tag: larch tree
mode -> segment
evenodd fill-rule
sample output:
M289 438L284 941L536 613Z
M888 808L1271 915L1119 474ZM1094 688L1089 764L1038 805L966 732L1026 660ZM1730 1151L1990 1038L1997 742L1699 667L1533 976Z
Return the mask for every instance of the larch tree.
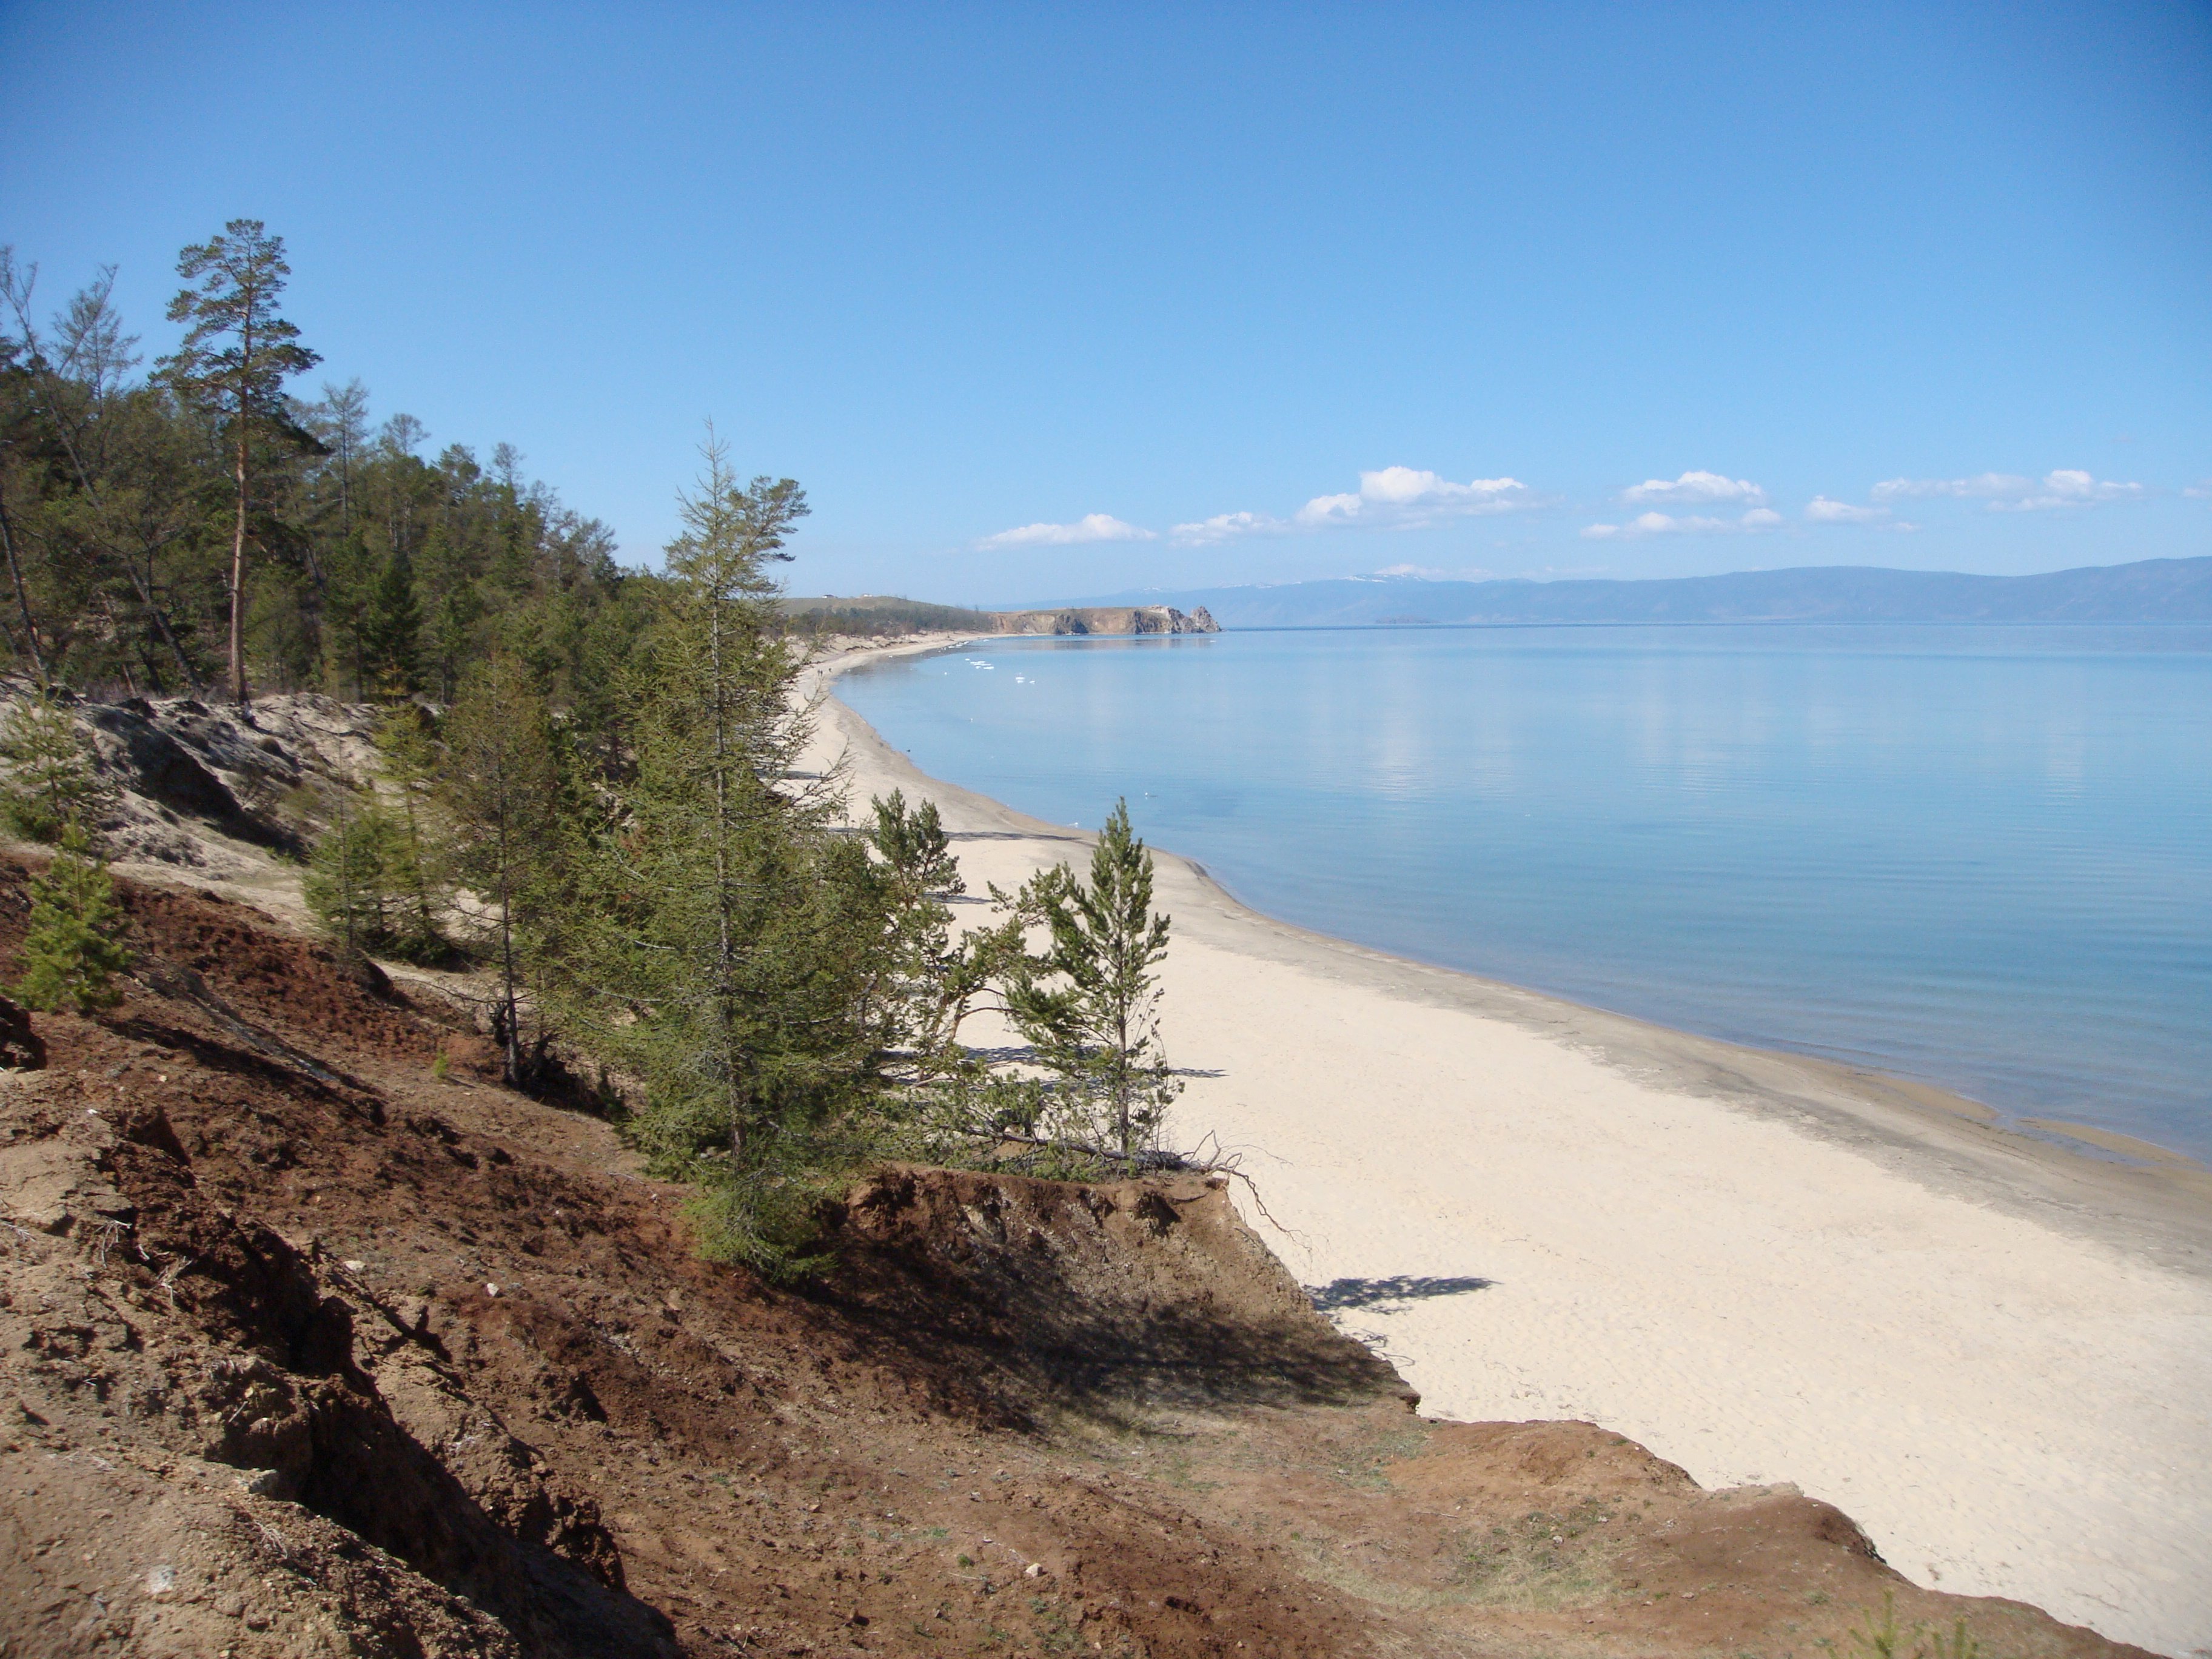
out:
M249 699L245 654L246 564L253 497L253 465L257 445L275 435L313 443L289 418L283 389L285 380L314 367L320 356L299 343L299 329L283 316L277 304L289 274L281 237L270 236L259 220L235 219L211 240L183 250L177 273L194 286L182 289L167 307L167 319L188 325L179 350L161 362L161 375L182 398L206 409L224 426L234 484L234 515L228 586L228 670L231 699L242 707Z
M311 913L341 942L349 955L371 953L386 948L391 908L384 887L385 850L390 837L389 828L373 795L356 805L349 790L340 790L333 824L317 841L302 880L302 896Z
M97 829L99 818L115 805L114 785L103 777L75 717L52 693L41 692L12 702L0 719L0 816L15 831L33 841L57 844L72 827L88 833Z
M552 717L518 659L498 652L464 679L459 698L446 720L434 772L433 797L446 823L454 873L493 909L501 988L492 1021L502 1049L504 1079L511 1087L528 1084L532 1066L523 1053L520 1001L522 932L536 921L534 899L550 887L555 840L562 834L562 790Z
M830 785L799 774L808 718L795 693L801 660L776 629L770 568L805 505L795 483L764 477L741 483L711 437L697 489L682 499L683 533L667 547L662 613L634 659L626 775L615 784L580 914L592 928L561 971L582 997L577 1011L594 1046L644 1081L646 1096L631 1129L662 1172L702 1183L694 1213L708 1252L783 1272L810 1235L812 1207L875 1132L881 1030L870 1016L870 989L882 981L890 888L862 839L834 831L842 803Z
M887 901L879 976L870 987L867 1015L883 1051L884 1079L905 1095L905 1115L912 1119L919 1149L937 1155L963 1156L1000 1128L1034 1122L1040 1093L965 1044L962 1030L971 1015L986 1009L1006 1012L996 989L1009 970L1023 963L1023 924L1018 917L956 935L951 906L967 890L935 802L925 799L911 806L896 788L888 797L875 798L866 836L878 859Z
M667 1151L719 1138L735 1163L744 1164L772 1109L778 1016L772 985L791 915L779 903L794 886L803 824L775 786L790 769L802 737L789 705L793 663L771 627L775 586L768 571L807 505L792 480L738 483L723 446L709 438L698 489L680 501L684 533L666 548L667 608L636 678L635 774L625 793L626 822L614 849L618 911L635 919L623 941L631 985L647 991L647 1015L635 1030L649 1050L639 1056L654 1083L646 1129Z
M419 963L435 962L451 951L441 923L446 899L441 860L427 823L437 750L429 715L416 703L404 701L385 712L375 730L379 778L392 799L384 857L386 886L392 908L392 950L398 957Z
M47 867L31 882L29 914L20 953L24 972L12 988L17 999L31 1008L87 1012L112 1006L119 998L112 979L129 966L131 955L121 939L124 921L112 878L95 849L96 817L113 799L71 716L45 695L15 705L0 731L0 753L9 767L1 798L15 828L58 844Z

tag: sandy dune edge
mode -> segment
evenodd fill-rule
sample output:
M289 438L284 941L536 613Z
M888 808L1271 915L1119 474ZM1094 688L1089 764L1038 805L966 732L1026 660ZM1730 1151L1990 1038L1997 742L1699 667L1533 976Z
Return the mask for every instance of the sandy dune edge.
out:
M1209 1131L1238 1150L1289 1234L1269 1238L1307 1285L1336 1286L1341 1322L1386 1350L1437 1414L1470 1420L1584 1417L1632 1436L1710 1486L1788 1480L1847 1510L1910 1577L1953 1592L2014 1595L2113 1637L2179 1654L2212 1645L2212 1177L2194 1164L2100 1163L1992 1126L1983 1109L1919 1085L1677 1032L1308 933L1239 906L1189 861L1163 856L1159 893L1177 931L1167 975L1170 1053L1194 1073L1179 1115L1188 1139ZM848 708L830 699L821 706L819 759L843 761L856 801L895 787L939 803L974 890L1085 851L1088 837L925 776ZM817 684L880 653L858 650L824 661Z

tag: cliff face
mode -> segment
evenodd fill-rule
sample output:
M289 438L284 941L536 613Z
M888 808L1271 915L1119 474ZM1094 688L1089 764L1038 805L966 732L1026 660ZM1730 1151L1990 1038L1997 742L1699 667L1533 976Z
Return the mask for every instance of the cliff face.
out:
M1103 635L1214 634L1221 630L1203 605L1188 614L1168 605L1130 607L1081 607L1056 610L993 613L996 631L1002 634L1065 635Z

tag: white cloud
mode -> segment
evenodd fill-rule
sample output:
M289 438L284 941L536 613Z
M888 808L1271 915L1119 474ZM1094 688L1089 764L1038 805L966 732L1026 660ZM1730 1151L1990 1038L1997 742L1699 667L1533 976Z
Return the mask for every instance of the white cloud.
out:
M1287 520L1248 512L1231 513L1175 526L1172 534L1177 541L1202 545L1243 537L1357 526L1413 530L1460 517L1526 510L1552 503L1511 477L1456 483L1431 471L1395 465L1361 473L1359 489L1312 497Z
M1624 524L1597 523L1586 526L1580 533L1584 538L1601 539L1698 533L1729 533L1769 530L1784 523L1781 515L1764 507L1752 508L1734 520L1698 514L1681 517L1650 510Z
M1071 524L1036 523L1004 531L980 540L975 545L986 550L1038 546L1057 546L1094 543L1122 542L1156 539L1156 532L1131 525L1109 514L1092 513Z
M2145 494L2141 483L2100 480L2083 470L2063 469L2046 473L2039 482L2017 475L1986 473L1970 477L1948 480L1895 478L1877 483L1871 493L1877 501L1911 498L1946 497L1983 501L1990 511L2038 511L2139 499Z
M1413 579L1429 580L1445 580L1451 573L1440 569L1420 566L1408 562L1399 562L1381 568L1370 574L1376 578Z
M1360 498L1365 502L1389 507L1431 508L1441 506L1460 512L1486 513L1511 510L1535 504L1528 488L1512 477L1475 479L1463 484L1447 480L1432 471L1394 465L1379 471L1361 472Z
M1808 520L1816 523L1855 525L1878 522L1890 517L1890 509L1884 507L1861 506L1832 500L1823 495L1816 495L1805 509L1804 515Z
M1756 506L1765 502L1765 491L1756 483L1705 471L1688 471L1672 481L1651 479L1622 491L1622 500L1632 504L1653 503L1676 505L1697 505L1725 502L1742 502Z
M2212 499L2212 477L2184 488L2181 493L2184 496L2193 499Z
M2032 489L2033 480L2011 475L1985 473L1972 478L1948 480L1894 478L1876 483L1870 492L1876 501L1912 498L1949 497L1985 499L2002 495L2015 495Z
M1310 527L1322 527L1350 524L1357 520L1364 506L1362 496L1350 494L1336 494L1313 498L1297 510L1294 520L1299 525Z
M1176 525L1171 532L1175 540L1193 544L1212 544L1255 535L1280 535L1295 527L1286 520L1247 512L1219 514L1205 520Z

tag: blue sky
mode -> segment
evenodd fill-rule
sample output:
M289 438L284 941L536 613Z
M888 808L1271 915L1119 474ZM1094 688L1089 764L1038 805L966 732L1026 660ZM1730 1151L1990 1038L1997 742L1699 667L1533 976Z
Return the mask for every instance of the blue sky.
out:
M107 261L133 325L159 350L176 250L237 215L261 216L290 246L290 312L327 363L445 441L513 442L572 505L610 520L632 557L653 556L710 415L745 468L799 477L815 501L794 586L994 603L1407 568L1449 574L1666 574L1808 563L1880 563L2004 572L2212 552L2212 16L2201 4L1291 6L139 6L15 0L0 9L0 229L56 301Z

